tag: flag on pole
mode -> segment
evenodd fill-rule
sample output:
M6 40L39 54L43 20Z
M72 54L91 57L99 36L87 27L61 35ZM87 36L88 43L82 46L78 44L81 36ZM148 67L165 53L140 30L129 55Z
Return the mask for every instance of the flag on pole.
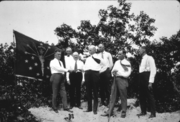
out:
M16 54L15 71L15 75L20 77L24 77L41 80L45 78L45 79L49 79L51 74L49 64L51 59L52 60L54 57L54 53L58 48L54 46L49 46L49 45L38 41L20 33L16 31L13 31L16 43Z

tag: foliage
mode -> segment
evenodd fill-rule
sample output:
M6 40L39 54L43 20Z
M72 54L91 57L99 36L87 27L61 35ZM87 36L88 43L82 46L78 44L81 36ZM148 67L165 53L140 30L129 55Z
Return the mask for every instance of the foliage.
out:
M176 109L180 109L180 105L178 103L180 99L180 94L179 89L180 91L179 84L179 77L180 69L179 71L180 61L179 63L180 59L180 31L178 31L177 34L173 35L168 39L164 37L160 39L162 41L158 43L151 45L150 46L151 51L149 51L149 53L153 54L154 58L155 58L158 69L158 72L156 77L155 88L156 94L155 94L157 99L163 104L162 102L164 101L168 102L167 103L167 107L161 109L172 111L170 110ZM166 104L165 102L163 103Z
M0 121L5 122L29 122L34 121L32 122L36 122L39 120L36 120L34 116L28 111L29 108L34 107L38 107L43 105L47 105L48 99L42 96L41 91L39 90L41 87L40 82L34 81L35 82L25 79L16 79L22 83L24 84L19 86L11 85L5 86L1 86L0 102ZM24 83L25 81L29 83L25 83ZM30 83L28 82L32 82Z
M14 43L10 44L12 45L10 47L6 42L3 46L3 44L0 44L0 69L1 69L0 72L1 77L0 78L0 85L8 85L13 84L14 78L14 63L15 59L14 55L15 55L13 48L14 50Z

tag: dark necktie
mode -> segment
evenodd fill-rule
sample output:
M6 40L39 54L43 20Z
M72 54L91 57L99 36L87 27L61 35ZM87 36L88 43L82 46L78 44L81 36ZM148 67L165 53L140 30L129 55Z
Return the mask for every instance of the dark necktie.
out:
M74 70L77 71L77 61L75 61L75 65Z
M61 64L60 61L58 61L60 66L61 68Z
M103 53L102 51L102 60L104 58Z
M100 64L101 61L99 59L95 58L92 56L92 57L96 63Z

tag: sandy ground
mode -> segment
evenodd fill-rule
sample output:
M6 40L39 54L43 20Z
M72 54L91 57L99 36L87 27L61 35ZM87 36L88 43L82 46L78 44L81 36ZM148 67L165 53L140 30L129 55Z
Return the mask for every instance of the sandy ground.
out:
M180 111L169 113L158 113L156 114L156 118L148 119L150 113L149 113L145 116L139 118L138 119L137 114L140 113L140 109L139 107L135 107L131 104L133 104L135 100L131 99L132 100L128 100L129 109L127 110L127 114L126 118L122 118L120 117L121 113L116 111L117 108L114 109L114 112L115 116L110 118L110 122L180 122ZM93 114L93 112L83 112L87 107L87 103L85 102L84 101L81 105L83 109L75 108L72 109L74 116L75 117L68 122L108 122L108 118L100 115L104 113L105 110L106 112L108 108L104 106L99 107L98 110L98 114L96 115ZM51 111L51 108L44 106L37 108L30 108L29 111L39 120L41 120L41 122L67 122L64 118L69 116L69 112L65 111L64 112L61 108L56 114L54 111Z

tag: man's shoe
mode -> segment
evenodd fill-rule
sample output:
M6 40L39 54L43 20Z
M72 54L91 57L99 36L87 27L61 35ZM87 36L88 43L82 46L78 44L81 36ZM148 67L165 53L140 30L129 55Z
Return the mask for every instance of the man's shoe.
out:
M152 114L148 117L150 118L148 119L153 118L157 116L155 114Z
M70 106L69 109L72 109L73 107L74 106Z
M53 108L50 110L52 110L56 113L58 113L58 109Z
M126 116L126 112L124 111L122 111L121 116L121 118L125 118Z
M101 114L101 116L107 116L108 118L109 114L107 113L103 113L105 114Z
M78 107L80 109L84 109L82 107Z
M139 116L137 117L144 116L146 115L146 113L141 113L136 115Z
M118 107L117 111L119 112L123 109L120 107L122 106Z
M97 114L97 111L93 111L94 114Z
M72 112L69 108L65 108L64 111Z
M85 110L87 111L83 111L86 112L91 112L93 110Z
M107 116L108 118L109 114L107 112L103 114L100 115L103 116ZM113 116L113 114L109 115L112 116Z

